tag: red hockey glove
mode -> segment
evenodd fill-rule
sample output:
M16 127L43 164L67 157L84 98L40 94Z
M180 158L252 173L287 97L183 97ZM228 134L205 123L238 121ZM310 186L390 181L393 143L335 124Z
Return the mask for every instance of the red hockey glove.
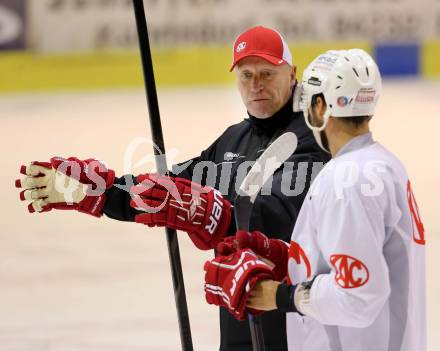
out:
M279 239L270 239L265 235L258 231L250 232L239 230L234 236L225 238L223 242L219 243L217 247L217 252L221 255L226 255L237 250L248 248L261 257L269 260L275 265L273 269L274 275L274 279L281 282L287 275L288 256L289 244Z
M225 237L221 242L220 241L216 247L216 251L217 255L223 256L227 256L237 251L238 251L238 243L235 236L227 236L229 237Z
M209 187L203 187L186 179L178 178L172 178L155 174L147 174L136 177L139 184L131 188L132 199L130 205L134 208L144 212L135 216L135 221L151 226L164 226L187 232L197 248L204 250L212 249L223 238L229 227L231 216L230 203L222 197L219 191Z
M214 304L218 306L226 307L233 316L239 320L244 320L247 312L254 314L258 314L263 312L253 309L246 311L246 303L252 289L259 280L268 279L273 279L273 274L270 266L259 259L255 253L248 249L244 249L236 252L228 256L219 256L211 261L207 261L204 266L205 274L205 285L204 285L206 301L210 304Z
M30 201L28 208L29 212L46 212L53 209L70 210L75 210L98 217L102 215L101 211L104 206L106 198L105 191L113 185L115 174L113 170L109 170L102 162L94 159L88 159L83 161L73 157L66 159L58 157L54 157L48 162L40 162L36 161L29 164L21 166L20 173L27 176L16 180L16 187L25 189L19 193L21 201Z

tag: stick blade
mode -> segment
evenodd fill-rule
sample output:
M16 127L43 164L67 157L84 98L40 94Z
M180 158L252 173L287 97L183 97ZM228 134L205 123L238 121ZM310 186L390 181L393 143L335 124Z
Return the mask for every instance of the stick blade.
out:
M266 182L273 174L295 151L298 144L298 140L296 134L292 132L286 132L280 136L273 142L269 146L257 160L243 181L238 192L239 196L249 196L252 203L253 203L260 190Z

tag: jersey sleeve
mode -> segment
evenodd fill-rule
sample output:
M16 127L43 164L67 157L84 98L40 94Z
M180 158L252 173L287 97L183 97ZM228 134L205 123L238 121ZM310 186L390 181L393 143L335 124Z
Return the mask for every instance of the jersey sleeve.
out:
M108 217L112 219L123 221L134 221L135 215L139 212L131 207L130 204L131 197L129 191L131 187L136 184L135 179L133 175L126 175L124 176L115 178L115 181L112 187L106 191L106 201L105 205L103 209L103 213Z
M342 198L332 199L327 206L320 204L319 209L315 214L317 223L317 239L321 252L322 257L332 269L328 274L321 274L316 277L310 291L309 309L306 313L323 324L353 327L366 327L374 321L383 307L390 293L390 285L388 271L388 267L383 254L383 248L386 235L382 208L377 198L362 195L356 188L342 194Z

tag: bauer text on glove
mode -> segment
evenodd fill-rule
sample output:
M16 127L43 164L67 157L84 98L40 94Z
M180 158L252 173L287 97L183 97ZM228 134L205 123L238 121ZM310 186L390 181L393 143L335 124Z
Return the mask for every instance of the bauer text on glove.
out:
M151 226L164 226L187 232L194 243L198 248L203 250L212 249L224 236L228 229L231 217L230 204L227 200L223 198L219 191L207 186L203 187L198 184L182 178L174 178L152 174L137 176L138 184L131 188L132 199L130 205L141 212L135 216L135 221Z
M273 273L270 266L258 258L258 256L249 249L245 249L236 252L228 256L219 256L212 260L206 262L204 266L205 272L205 298L208 303L227 308L234 317L239 320L245 319L247 312L258 315L261 311L246 308L247 301L253 288L258 281L266 279L273 279Z

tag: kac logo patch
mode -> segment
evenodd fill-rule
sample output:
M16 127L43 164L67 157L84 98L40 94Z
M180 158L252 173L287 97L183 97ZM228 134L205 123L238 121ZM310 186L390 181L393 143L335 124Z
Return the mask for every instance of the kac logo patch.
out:
M246 47L246 42L241 42L237 45L236 50L237 54L238 53L245 49Z
M330 257L330 261L334 268L336 272L335 279L338 285L345 289L356 288L360 287L364 285L368 282L369 278L369 271L365 264L359 260L353 257L347 255L341 254L335 254Z

